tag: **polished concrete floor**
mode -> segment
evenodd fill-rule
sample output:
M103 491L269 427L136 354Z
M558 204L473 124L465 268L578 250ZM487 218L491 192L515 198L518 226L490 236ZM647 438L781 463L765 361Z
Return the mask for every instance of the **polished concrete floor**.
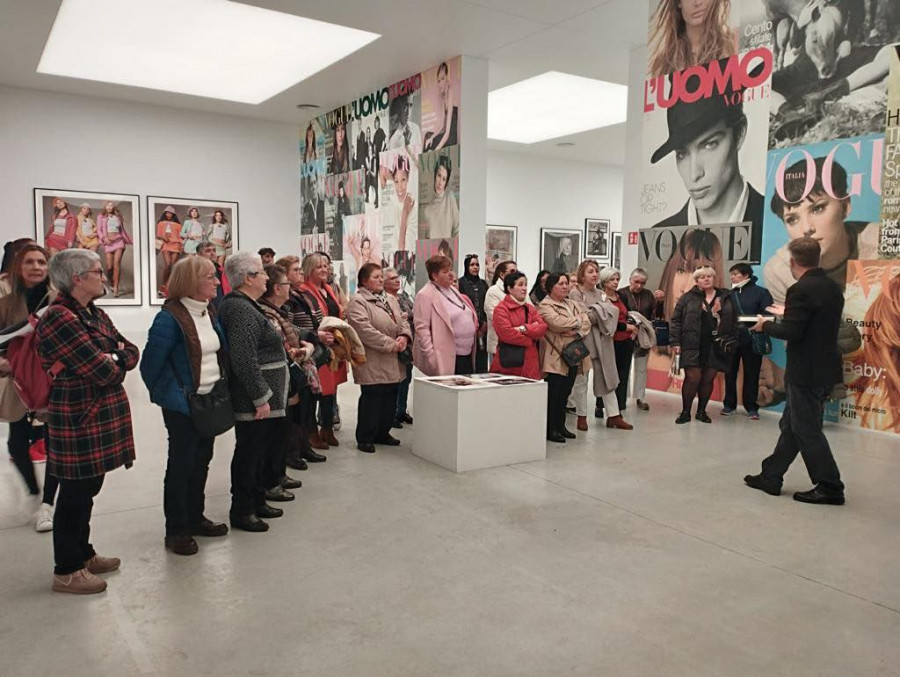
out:
M828 431L848 487L846 507L811 506L749 490L740 481L775 443L777 419L715 416L713 424L673 425L678 402L663 395L651 397L652 412L627 412L637 427L629 433L594 427L573 443L549 446L546 461L455 475L410 454L411 430L396 431L405 444L367 456L354 450L355 388L344 386L342 446L329 452L328 462L299 474L305 485L268 534L236 533L202 541L199 555L181 558L164 551L161 493L165 451L161 417L129 375L140 453L134 469L111 472L96 505L92 527L98 551L124 559L104 594L82 598L51 593L52 537L24 524L24 494L11 466L0 468L0 676L89 676L515 676L534 675L736 677L748 676L857 677L900 674L900 537L900 446L895 439L831 427ZM208 487L208 516L227 518L230 437L219 440ZM787 477L785 490L807 489L809 482L801 463Z

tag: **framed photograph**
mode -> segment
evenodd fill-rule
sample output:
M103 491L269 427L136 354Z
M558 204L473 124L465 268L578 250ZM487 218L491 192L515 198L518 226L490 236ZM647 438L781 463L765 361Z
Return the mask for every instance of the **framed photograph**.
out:
M485 253L483 263L484 278L490 283L497 264L503 261L516 259L517 243L517 226L486 225L486 238Z
M51 256L64 249L75 248L87 249L98 253L107 276L107 293L95 302L101 306L138 306L142 305L140 214L138 195L86 191L34 188L35 221L35 241L50 250Z
M574 273L580 263L582 252L582 232L574 229L561 229L541 228L541 268L553 272L559 272Z
M612 267L621 271L621 260L622 238L622 232L614 232L612 235Z
M609 220L601 219L585 219L585 256L603 262L609 263L611 251L610 232L610 224Z
M177 260L185 256L196 255L198 243L208 241L214 245L218 265L223 265L226 257L239 248L239 218L237 202L152 196L147 196L147 229L151 255L149 263L150 293L150 305L162 305L166 297L166 286L171 268Z

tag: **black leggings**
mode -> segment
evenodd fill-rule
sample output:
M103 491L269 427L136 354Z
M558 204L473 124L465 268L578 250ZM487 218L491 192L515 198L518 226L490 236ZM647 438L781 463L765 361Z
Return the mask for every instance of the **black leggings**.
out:
M698 367L684 367L685 375L682 390L683 411L690 412L694 397L698 398L697 412L704 411L711 396L714 382L717 372L716 368Z
M22 419L9 423L9 429L8 446L9 454L24 480L30 494L35 495L40 493L33 464L30 455L30 446L37 439L34 433L39 432L45 436L45 449L48 443L47 436L47 425L42 425L40 429L33 427L31 416L26 414ZM43 494L43 502L53 505L58 485L58 479L48 473L46 464Z

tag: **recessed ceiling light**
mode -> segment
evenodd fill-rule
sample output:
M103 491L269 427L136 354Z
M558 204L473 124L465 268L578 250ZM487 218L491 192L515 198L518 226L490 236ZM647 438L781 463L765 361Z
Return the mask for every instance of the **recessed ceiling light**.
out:
M555 144L558 147L574 147L576 143L570 142L560 142Z
M225 0L63 0L38 66L39 73L119 84L252 104L259 104L381 37L377 34Z
M489 92L488 137L492 139L528 144L625 122L627 115L627 86L554 71L550 72Z
M319 109L320 107L319 105L315 104L310 104L306 103L308 104L299 104L295 107L300 110L306 110Z

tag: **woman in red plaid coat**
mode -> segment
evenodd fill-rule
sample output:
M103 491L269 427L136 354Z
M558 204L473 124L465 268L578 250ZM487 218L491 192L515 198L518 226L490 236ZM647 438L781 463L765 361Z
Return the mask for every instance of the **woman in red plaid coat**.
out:
M103 592L107 583L95 575L118 569L121 560L98 556L90 543L90 522L93 500L102 486L105 473L123 465L130 468L135 457L130 410L123 384L126 373L137 366L140 350L119 333L107 315L93 304L93 300L103 296L105 275L98 255L90 250L68 249L51 258L49 269L51 283L61 292L37 326L38 350L44 367L49 370L60 370L52 385L49 404L49 472L61 480L53 533L55 562L53 591L83 594Z

